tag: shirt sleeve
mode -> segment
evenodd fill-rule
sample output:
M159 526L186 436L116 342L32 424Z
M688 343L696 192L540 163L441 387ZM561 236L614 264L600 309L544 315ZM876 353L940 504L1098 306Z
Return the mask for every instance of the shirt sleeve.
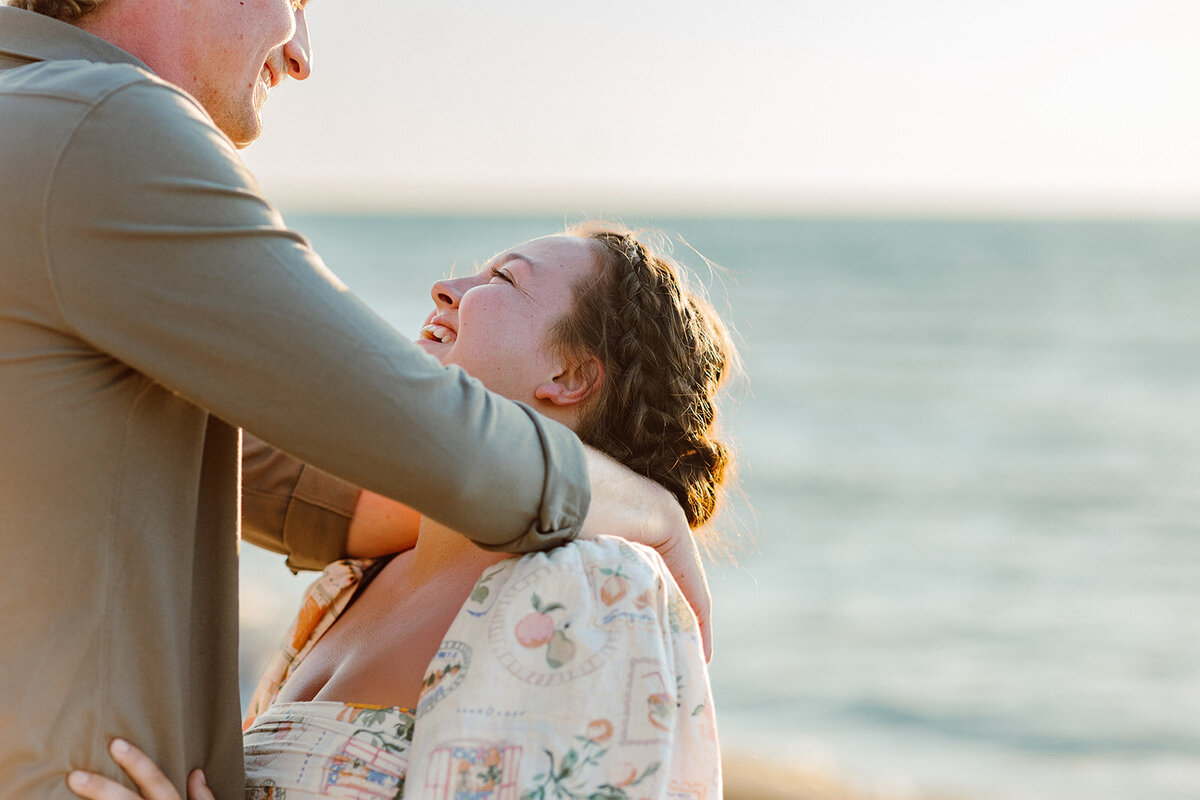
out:
M406 504L494 549L529 551L574 538L588 507L589 490L582 446L568 429L490 392L459 369L443 367L376 316L335 278L300 234L286 229L277 211L266 202L232 146L190 96L148 78L113 91L79 126L59 159L46 213L47 270L65 325L85 341L201 407L323 471Z
M244 434L242 452L242 534L244 539L266 549L286 554L288 566L294 570L317 569L346 556L346 540L361 490L356 486L305 463L273 447L250 434Z

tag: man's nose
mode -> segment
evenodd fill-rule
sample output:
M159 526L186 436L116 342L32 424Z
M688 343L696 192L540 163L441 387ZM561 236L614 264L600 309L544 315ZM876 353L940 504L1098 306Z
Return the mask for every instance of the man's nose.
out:
M311 50L305 13L303 8L298 8L295 12L295 35L283 46L283 55L289 77L299 80L305 80L311 73Z

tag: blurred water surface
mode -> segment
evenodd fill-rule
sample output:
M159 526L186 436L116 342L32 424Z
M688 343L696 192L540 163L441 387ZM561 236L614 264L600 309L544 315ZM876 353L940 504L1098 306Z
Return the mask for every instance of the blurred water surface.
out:
M726 431L740 443L742 496L732 501L725 527L747 541L737 563L712 569L718 636L712 675L725 746L834 772L865 788L947 790L982 798L1183 800L1200 796L1200 222L671 219L626 219L676 233L725 270L712 273L693 252L677 247L738 330L748 379L726 405ZM453 268L465 270L518 241L562 228L562 218L294 216L288 222L309 236L332 270L385 318L412 335L431 306L427 287ZM243 568L243 684L247 689L294 611L301 584L274 558L246 549Z

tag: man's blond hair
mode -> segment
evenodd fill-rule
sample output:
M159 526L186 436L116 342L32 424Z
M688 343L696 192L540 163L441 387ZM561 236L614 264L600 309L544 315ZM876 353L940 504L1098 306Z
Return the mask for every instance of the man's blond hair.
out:
M7 0L7 4L13 7L36 12L67 22L72 22L99 6L105 0Z

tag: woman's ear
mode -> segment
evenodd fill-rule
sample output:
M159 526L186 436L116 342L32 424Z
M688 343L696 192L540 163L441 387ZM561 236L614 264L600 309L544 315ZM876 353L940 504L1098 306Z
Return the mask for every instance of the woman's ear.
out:
M565 368L561 373L536 388L535 398L548 401L557 406L570 406L579 404L599 390L604 380L604 368L596 357L590 356L581 363L575 366Z

